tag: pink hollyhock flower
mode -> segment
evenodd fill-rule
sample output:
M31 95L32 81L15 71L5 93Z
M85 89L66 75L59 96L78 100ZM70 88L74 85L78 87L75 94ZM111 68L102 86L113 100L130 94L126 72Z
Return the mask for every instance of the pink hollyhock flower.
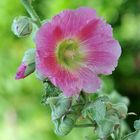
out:
M87 93L92 93L99 89L101 83L98 74L104 74L106 75L111 74L117 65L118 58L119 58L121 53L121 49L119 43L113 38L112 31L112 27L103 20L97 16L95 11L89 8L84 7L76 10L66 10L55 16L50 22L46 22L39 30L36 35L36 44L37 48L36 55L36 66L37 70L50 79L51 82L62 90L66 96L72 96L80 93L81 89Z

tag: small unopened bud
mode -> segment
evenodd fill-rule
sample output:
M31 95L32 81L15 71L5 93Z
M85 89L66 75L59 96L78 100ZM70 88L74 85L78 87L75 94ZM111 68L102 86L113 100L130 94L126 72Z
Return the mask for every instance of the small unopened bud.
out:
M29 49L29 50L25 52L22 62L17 71L15 79L17 80L22 79L26 77L35 71L35 49Z
M21 17L16 17L13 21L12 25L12 29L13 33L19 37L24 37L30 35L32 32L32 27L33 29L31 19L25 16L19 16Z

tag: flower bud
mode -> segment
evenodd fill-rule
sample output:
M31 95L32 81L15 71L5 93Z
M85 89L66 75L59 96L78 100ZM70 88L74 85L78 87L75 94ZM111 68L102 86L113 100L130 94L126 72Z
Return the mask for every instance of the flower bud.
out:
M66 97L62 95L60 95L56 97L51 97L47 99L47 103L50 105L52 112L52 120L55 120L60 118L68 111L71 106L71 98Z
M31 19L25 16L19 16L21 17L16 17L13 21L12 25L12 29L13 33L19 37L24 37L30 35L32 31L32 24Z
M60 136L64 136L68 134L69 132L70 134L70 132L73 128L75 124L77 119L78 119L79 116L75 113L71 114L69 114L65 116L64 116L59 120L53 120L53 122L55 126L55 133Z
M18 80L18 79L22 79L34 72L35 68L35 49L29 49L29 50L25 52L22 62L17 71L15 79Z

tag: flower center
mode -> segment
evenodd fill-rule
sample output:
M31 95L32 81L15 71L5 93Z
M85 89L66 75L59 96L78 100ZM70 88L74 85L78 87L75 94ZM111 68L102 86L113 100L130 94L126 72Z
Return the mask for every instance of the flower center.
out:
M85 54L83 50L82 51L82 47L80 47L80 45L78 41L73 39L67 39L59 43L57 47L56 48L56 55L58 63L64 68L70 70L74 70L78 68L80 68L80 67L83 63L85 60L86 55Z

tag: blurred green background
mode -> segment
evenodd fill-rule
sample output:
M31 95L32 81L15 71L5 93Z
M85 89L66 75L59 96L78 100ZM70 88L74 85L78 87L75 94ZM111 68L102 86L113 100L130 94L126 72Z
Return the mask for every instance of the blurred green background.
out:
M54 134L53 129L53 125L51 121L50 114L50 109L46 107L41 104L41 96L43 95L43 91L42 84L36 78L35 80L34 74L21 81L15 81L14 76L17 68L20 63L25 50L29 48L34 46L30 38L24 38L20 39L13 35L11 31L11 25L12 21L15 16L24 15L28 15L19 0L1 0L0 3L0 140L68 140L76 140L80 139L88 133L92 134L92 130L88 129L74 129L68 136L64 137L59 137ZM114 30L114 37L119 40L122 47L123 52L119 62L119 65L113 75L109 76L105 79L107 88L111 90L111 85L114 85L115 89L124 96L128 96L131 102L129 107L129 111L135 111L140 117L140 0L35 0L33 4L36 10L40 16L42 20L46 18L50 18L59 12L63 10L68 8L73 9L77 8L81 6L88 6L93 8L97 10L98 15L102 16L113 26ZM137 116L135 117L128 117L128 121L130 126L130 128L134 120L138 118Z

